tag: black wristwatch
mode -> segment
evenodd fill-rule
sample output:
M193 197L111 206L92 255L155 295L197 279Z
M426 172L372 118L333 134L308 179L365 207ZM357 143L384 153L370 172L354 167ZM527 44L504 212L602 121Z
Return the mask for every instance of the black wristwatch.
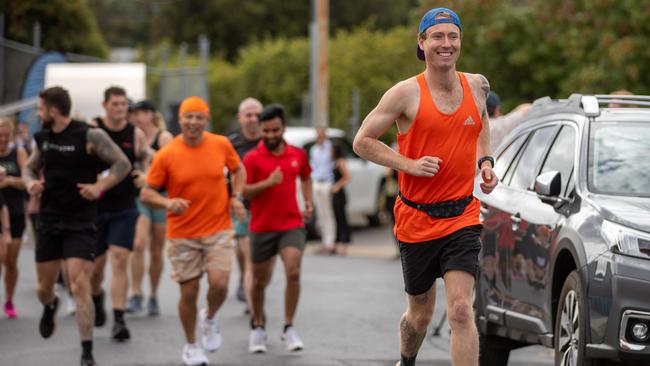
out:
M494 158L490 156L484 156L479 159L477 164L480 171L481 167L481 166L483 162L488 161L491 163L492 168L494 168L495 162Z

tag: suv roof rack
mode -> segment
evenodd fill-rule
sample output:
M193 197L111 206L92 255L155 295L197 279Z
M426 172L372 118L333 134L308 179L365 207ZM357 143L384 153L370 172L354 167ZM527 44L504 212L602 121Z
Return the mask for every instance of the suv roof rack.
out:
M588 117L599 117L601 107L609 107L610 104L616 104L627 107L650 107L650 96L644 95L610 95L606 94L588 95L584 95L575 93L570 95L568 99L553 99L548 96L536 99L533 103L531 110L531 114L543 114L560 111L565 112L574 112L583 113Z

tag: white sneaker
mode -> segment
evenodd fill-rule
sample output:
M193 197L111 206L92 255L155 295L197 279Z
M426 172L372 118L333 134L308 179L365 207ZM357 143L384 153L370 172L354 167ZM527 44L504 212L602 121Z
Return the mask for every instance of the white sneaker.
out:
M299 351L303 349L304 345L298 335L293 326L289 326L283 334L282 339L288 351Z
M183 349L182 358L183 363L188 366L195 366L208 365L209 361L203 352L203 350L195 343L193 344L186 344Z
M216 315L211 319L207 319L207 309L203 308L200 312L201 325L202 333L202 343L205 350L209 352L214 352L218 350L222 343L222 337L219 331L217 322Z
M267 353L266 340L266 333L264 329L259 326L251 331L249 338L249 353Z
M74 315L76 311L77 308L75 300L73 296L71 295L66 291L66 310L69 315Z

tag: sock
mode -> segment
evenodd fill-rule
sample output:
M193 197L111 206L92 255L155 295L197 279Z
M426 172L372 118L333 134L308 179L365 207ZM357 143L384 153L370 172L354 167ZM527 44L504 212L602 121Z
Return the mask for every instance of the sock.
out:
M95 304L97 304L101 302L102 293L101 295L101 293L98 295L92 295L92 299Z
M400 366L415 366L415 362L417 354L411 357L407 357L402 354L401 353L401 357Z
M285 324L284 327L283 333L285 333L289 327L292 327L292 324Z
M43 305L47 307L48 307L48 308L53 310L55 306L55 302L57 301L57 297L55 296L52 300L52 301L46 304Z
M114 319L116 323L119 323L124 324L124 310L113 309Z
M82 351L82 357L87 358L89 357L92 358L92 354L93 342L92 340L81 341Z

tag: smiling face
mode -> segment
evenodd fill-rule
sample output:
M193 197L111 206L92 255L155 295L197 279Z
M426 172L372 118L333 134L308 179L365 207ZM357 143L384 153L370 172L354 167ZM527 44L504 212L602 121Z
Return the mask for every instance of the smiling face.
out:
M284 124L279 117L275 117L275 118L261 122L261 125L263 140L266 147L270 152L276 151L281 145L283 141L283 135L285 128Z
M179 123L181 128L181 132L185 141L191 144L197 144L202 141L203 132L207 126L208 122L208 114L201 112L187 112L180 115L180 119Z
M461 47L461 34L460 30L456 25L448 23L441 23L430 27L418 37L418 45L424 52L427 64L437 69L448 70L454 68L457 61L460 55Z

